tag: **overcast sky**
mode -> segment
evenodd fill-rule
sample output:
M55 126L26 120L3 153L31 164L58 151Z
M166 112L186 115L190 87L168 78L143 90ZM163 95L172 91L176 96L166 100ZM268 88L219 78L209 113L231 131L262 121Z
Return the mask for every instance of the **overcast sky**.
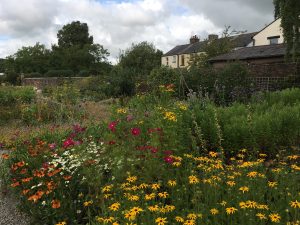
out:
M152 43L158 48L165 52L177 45L188 43L190 35L197 34L202 39L206 38L209 33L221 34L226 24L237 30L246 30L250 32L259 30L272 21L274 8L271 0L0 0L0 57L5 57L14 53L23 46L31 46L38 42L50 47L52 43L57 43L56 33L63 25L77 20L87 23L90 29L90 33L94 38L94 42L102 45L111 52L110 60L114 61L120 50L126 49L133 43L138 43L142 41L147 41Z

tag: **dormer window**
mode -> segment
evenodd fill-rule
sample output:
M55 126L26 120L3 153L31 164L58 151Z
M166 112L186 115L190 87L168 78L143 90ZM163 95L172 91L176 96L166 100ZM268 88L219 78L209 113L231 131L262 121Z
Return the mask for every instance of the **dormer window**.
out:
M274 36L266 38L270 41L270 45L279 44L279 40L280 36Z

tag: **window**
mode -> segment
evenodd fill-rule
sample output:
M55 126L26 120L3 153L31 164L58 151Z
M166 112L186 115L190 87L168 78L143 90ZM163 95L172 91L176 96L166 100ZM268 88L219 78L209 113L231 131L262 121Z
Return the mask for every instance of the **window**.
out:
M181 57L181 66L184 66L185 64L185 59L183 54Z
M172 63L176 63L176 56L173 56L173 60Z
M169 60L167 56L166 59L166 65L169 65Z
M266 38L270 41L270 45L279 44L279 40L280 36L274 36Z

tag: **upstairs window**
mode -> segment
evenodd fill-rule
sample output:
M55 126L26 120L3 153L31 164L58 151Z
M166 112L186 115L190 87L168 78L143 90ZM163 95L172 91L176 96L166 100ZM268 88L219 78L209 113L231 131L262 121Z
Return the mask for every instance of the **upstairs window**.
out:
M270 40L270 45L279 44L279 40L280 36L271 36L273 37L268 37L269 42Z

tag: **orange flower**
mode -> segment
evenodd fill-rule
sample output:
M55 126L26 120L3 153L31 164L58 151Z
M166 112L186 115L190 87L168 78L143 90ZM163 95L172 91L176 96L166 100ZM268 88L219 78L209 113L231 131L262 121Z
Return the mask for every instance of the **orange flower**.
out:
M27 173L27 169L22 169L20 172L20 174L24 174Z
M20 185L20 182L14 182L16 183L12 183L11 186L12 187L16 187Z
M63 176L64 180L69 180L73 177L71 176L64 176L64 178Z
M40 177L40 178L45 176L44 169L39 170L41 171L35 170L34 173L35 178L36 177Z
M31 190L29 189L25 189L27 190L23 190L22 193L24 195L25 195Z
M35 194L35 195L30 196L28 199L28 201L33 201L34 203L38 201L40 199L38 195Z
M7 154L2 154L1 158L4 159L9 159L9 155Z
M22 179L22 182L25 183L29 182L34 178L30 177L28 178L26 178Z
M50 177L52 177L53 176L61 171L61 169L57 169L53 171L48 173L47 175Z
M19 167L23 167L25 164L25 162L23 161L19 161L21 162L18 162L15 164Z
M59 200L52 200L51 204L52 202L52 208L55 209L60 208L61 205Z

